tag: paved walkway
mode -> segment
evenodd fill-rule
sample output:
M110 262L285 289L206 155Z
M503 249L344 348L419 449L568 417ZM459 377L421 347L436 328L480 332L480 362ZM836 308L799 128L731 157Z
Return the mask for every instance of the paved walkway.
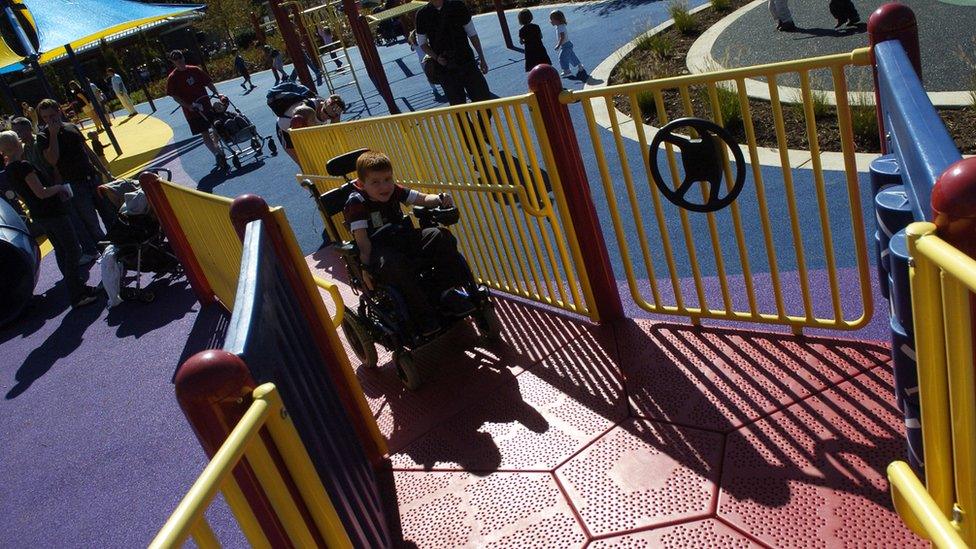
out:
M764 0L757 0L722 32L711 48L712 56L725 67L737 67L845 52L868 45L866 23L869 16L881 3L877 0L853 0L865 24L855 28L833 29L836 22L827 10L827 2L792 1L790 7L799 30L794 33L777 32ZM928 92L966 91L971 89L974 70L970 65L976 62L974 28L976 24L976 5L957 5L931 0L899 0L914 11L918 22L922 59L923 81ZM874 88L868 69L860 69L849 76L852 90L869 90ZM829 78L814 76L815 84L819 89L833 89ZM788 77L780 79L780 85L798 86L798 77Z

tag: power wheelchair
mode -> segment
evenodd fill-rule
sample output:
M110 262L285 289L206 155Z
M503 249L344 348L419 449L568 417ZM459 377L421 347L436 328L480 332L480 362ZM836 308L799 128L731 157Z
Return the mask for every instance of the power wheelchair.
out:
M414 350L429 343L449 331L456 323L472 319L481 337L490 340L497 340L501 331L501 326L491 301L489 289L476 281L466 261L461 255L466 280L457 288L472 302L473 310L465 316L451 316L435 305L440 327L435 333L424 336L416 330L405 302L397 289L374 279L360 262L358 248L354 241L336 241L332 246L345 265L351 287L360 298L356 309L346 308L341 327L354 353L364 366L372 368L378 365L376 342L392 352L397 375L408 389L415 390L421 386L422 378L413 358ZM311 181L306 180L302 183L311 193L323 215L329 234L336 240L339 234L333 216L341 214L350 194L355 188L354 183L349 177L355 170L356 159L369 149L364 148L345 153L329 160L325 167L329 175L346 179L341 186L319 195ZM429 208L414 206L411 210L421 229L431 227L447 227L458 222L460 214L456 208ZM446 288L436 288L427 281L431 279L432 267L418 273L419 284L427 293L431 304L439 304L438 296Z

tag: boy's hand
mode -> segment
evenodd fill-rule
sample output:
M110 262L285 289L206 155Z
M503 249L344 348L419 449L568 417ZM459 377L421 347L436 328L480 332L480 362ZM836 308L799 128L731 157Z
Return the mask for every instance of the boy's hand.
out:
M440 200L440 207L446 208L450 208L454 207L454 203L453 199L450 194L444 193L439 194Z

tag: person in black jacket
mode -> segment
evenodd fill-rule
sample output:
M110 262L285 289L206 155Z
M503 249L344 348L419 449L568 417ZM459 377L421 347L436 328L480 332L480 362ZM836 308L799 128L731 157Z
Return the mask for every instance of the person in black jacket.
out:
M536 65L543 64L553 65L543 42L542 35L540 27L532 22L533 16L530 10L526 9L522 9L518 15L518 20L521 27L519 31L519 39L525 50L525 71L529 73Z
M451 105L464 104L468 98L473 102L486 100L492 97L484 74L488 73L488 66L483 53L482 46L467 6L461 0L429 0L429 2L417 12L416 21L417 42L420 48L437 63L441 83L446 97ZM471 51L473 46L477 56Z
M851 0L830 0L829 5L829 10L831 14L837 21L835 28L841 27L842 25L855 26L861 23L860 16Z

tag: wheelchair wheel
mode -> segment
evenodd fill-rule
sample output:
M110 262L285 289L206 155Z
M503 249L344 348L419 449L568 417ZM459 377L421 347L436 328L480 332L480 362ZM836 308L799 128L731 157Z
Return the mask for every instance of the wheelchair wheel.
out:
M502 326L495 311L494 305L488 302L482 308L475 316L475 322L480 336L486 340L497 341L501 339Z
M404 351L395 351L393 357L393 359L397 374L401 381L409 390L414 391L418 389L422 384L422 380L411 353Z
M378 358L374 340L363 325L360 319L347 311L341 324L341 328L351 348L364 367L371 368L375 368L378 362Z

